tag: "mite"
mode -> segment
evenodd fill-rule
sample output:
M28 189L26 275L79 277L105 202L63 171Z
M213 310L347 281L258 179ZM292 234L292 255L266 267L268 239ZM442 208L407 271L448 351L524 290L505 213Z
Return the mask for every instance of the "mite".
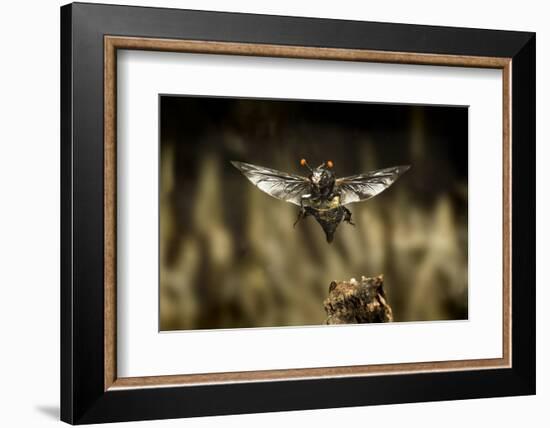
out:
M294 227L301 220L309 216L314 217L324 230L328 244L333 241L335 232L340 223L345 222L353 226L352 214L346 205L353 203L367 200L377 195L389 187L405 172L409 169L409 165L390 167L338 179L333 171L334 165L332 161L325 162L315 168L311 168L305 159L301 159L300 165L309 171L309 175L305 177L247 163L235 161L230 161L246 178L262 191L275 198L297 205L300 209Z

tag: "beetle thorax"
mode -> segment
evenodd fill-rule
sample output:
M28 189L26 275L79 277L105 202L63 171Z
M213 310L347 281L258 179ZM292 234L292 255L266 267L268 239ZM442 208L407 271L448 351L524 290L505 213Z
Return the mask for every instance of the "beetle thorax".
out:
M310 176L310 180L313 188L313 192L323 196L327 196L331 194L334 186L335 181L334 174L330 171L325 168L315 168Z

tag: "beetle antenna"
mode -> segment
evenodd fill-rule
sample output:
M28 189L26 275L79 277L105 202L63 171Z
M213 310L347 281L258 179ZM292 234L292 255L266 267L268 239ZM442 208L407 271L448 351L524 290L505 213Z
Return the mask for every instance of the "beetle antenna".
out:
M306 159L302 158L300 161L300 165L306 167L310 172L314 172L313 171L307 162Z

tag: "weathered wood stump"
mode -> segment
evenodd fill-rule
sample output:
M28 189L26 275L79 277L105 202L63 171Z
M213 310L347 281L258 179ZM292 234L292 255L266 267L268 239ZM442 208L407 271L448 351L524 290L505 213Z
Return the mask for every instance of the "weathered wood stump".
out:
M349 281L342 281L340 282L332 281L329 287L329 294L324 303L324 307L328 317L325 324L348 324L389 322L393 321L392 309L387 302L383 286L383 275L371 278L363 276L359 282L354 277Z

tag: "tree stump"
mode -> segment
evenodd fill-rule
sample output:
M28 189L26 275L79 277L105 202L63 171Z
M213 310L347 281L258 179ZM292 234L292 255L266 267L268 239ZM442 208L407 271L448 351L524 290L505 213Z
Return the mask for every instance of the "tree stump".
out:
M345 324L368 323L393 322L393 317L392 310L387 302L383 286L383 275L370 278L363 276L360 282L353 278L348 281L342 281L340 282L332 281L329 287L329 294L324 303L324 307L328 317L325 324Z

